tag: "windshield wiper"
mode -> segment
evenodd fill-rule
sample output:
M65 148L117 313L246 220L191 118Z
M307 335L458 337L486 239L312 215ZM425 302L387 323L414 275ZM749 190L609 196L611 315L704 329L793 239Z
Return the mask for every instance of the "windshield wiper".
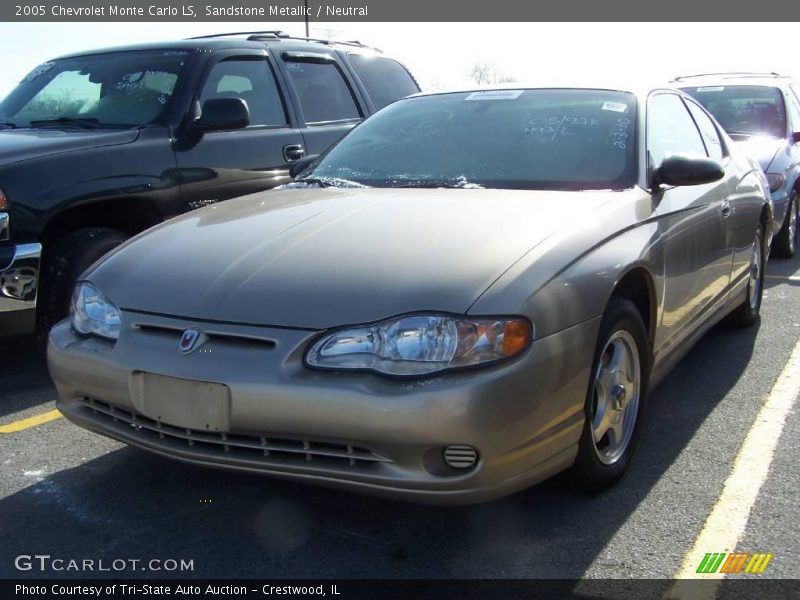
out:
M357 182L341 178L329 177L320 178L310 177L304 177L293 181L292 183L304 183L312 185L317 185L321 187L346 187L355 188L368 187Z
M328 180L320 178L306 177L307 178L296 179L291 183L299 183L311 185L317 185L321 187L330 187L334 184Z
M18 126L14 123L9 121L0 121L0 128L15 128Z
M482 185L470 182L463 178L458 178L451 180L442 180L394 181L390 187L407 188L433 188L462 189L484 189Z
M95 118L84 118L61 117L54 119L33 120L29 122L31 127L44 126L57 126L61 125L74 126L87 129L96 129L104 126Z

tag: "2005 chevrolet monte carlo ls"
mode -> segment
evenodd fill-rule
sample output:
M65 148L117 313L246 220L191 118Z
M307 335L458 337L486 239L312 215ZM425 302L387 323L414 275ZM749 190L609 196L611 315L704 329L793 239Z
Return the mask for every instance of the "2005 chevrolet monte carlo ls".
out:
M674 89L651 89L639 92L586 88L526 88L423 94L394 103L367 120L283 188L200 209L153 228L107 255L82 276L73 295L71 316L51 331L47 357L63 415L84 428L183 461L426 502L447 504L484 501L512 493L568 468L574 480L595 491L616 482L629 464L641 429L647 393L702 333L726 315L744 325L757 320L772 216L767 181L755 161L741 154L699 104ZM722 149L723 161L709 159L711 145Z

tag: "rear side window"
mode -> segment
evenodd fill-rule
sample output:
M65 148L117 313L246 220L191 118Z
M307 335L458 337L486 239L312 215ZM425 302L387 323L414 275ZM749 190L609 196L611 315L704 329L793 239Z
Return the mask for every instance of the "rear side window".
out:
M384 57L358 54L349 54L348 57L354 69L365 86L377 109L381 108L397 100L418 92L419 88L405 68L396 61Z
M287 59L286 66L291 81L298 95L306 123L315 124L360 119L361 115L349 87L337 65L333 63L320 63Z
M712 121L703 110L691 101L687 101L686 103L699 129L706 147L709 156L716 160L722 160L723 156L723 147L717 130Z
M680 97L673 94L660 94L650 98L647 119L647 146L651 167L657 167L668 154L691 154L706 156L705 148L699 132Z
M255 59L234 59L224 60L213 66L200 95L201 104L209 99L234 97L243 99L247 104L250 112L250 126L285 126L288 121L274 75L267 61L259 57Z

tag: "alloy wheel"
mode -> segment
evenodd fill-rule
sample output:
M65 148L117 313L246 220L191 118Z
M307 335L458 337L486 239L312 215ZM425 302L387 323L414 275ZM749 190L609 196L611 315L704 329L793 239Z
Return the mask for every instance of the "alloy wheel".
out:
M641 367L637 345L633 337L628 331L619 330L610 336L603 351L595 374L593 410L591 428L595 452L601 463L608 465L615 464L625 452L632 438L637 418L641 384Z

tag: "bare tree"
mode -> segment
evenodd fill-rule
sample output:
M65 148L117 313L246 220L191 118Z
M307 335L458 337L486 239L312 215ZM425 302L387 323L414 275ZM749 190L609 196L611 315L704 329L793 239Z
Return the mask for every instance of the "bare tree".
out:
M469 76L479 85L502 83L517 81L514 77L506 75L502 72L493 64L482 60L477 60L469 72Z

